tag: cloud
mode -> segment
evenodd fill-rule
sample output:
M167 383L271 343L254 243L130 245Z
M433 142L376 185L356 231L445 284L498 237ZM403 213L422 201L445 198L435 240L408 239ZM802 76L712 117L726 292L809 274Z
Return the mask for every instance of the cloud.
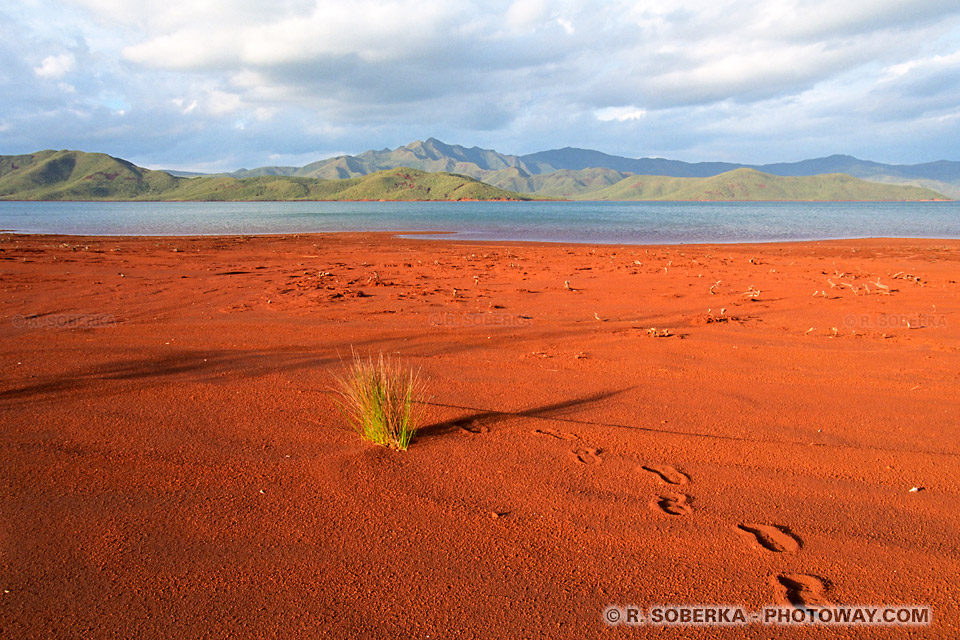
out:
M124 57L133 62L158 68L179 69L201 69L243 66L258 68L313 61L330 57L355 56L368 64L431 53L436 50L438 33L457 24L462 15L463 5L441 0L356 0L351 3L320 1L314 3L289 3L285 13L283 4L243 3L248 20L242 21L231 15L237 4L223 0L211 0L204 3L189 3L193 10L166 14L169 28L123 50Z
M890 66L884 70L886 75L881 78L881 82L895 81L908 76L921 74L928 75L952 71L960 70L960 50L946 55L938 55L910 60Z
M23 150L52 146L101 145L118 155L152 156L178 166L238 162L251 167L275 158L398 145L429 136L516 153L570 145L632 155L663 155L684 159L781 160L783 155L878 152L888 140L887 158L902 161L957 154L948 143L958 132L955 105L960 104L960 6L953 0L770 0L760 3L743 0L488 0L361 0L348 4L331 0L142 0L34 0L4 8L0 20L0 113L4 113L5 140ZM905 130L918 137L908 144Z
M543 21L544 16L547 12L547 4L545 0L515 0L510 6L506 13L506 21L511 27L524 29L534 27Z
M76 63L74 55L70 53L63 53L63 54L47 56L42 62L40 66L34 68L34 72L38 77L55 79L60 78L72 71Z
M206 101L206 107L210 113L216 116L231 114L239 110L242 104L240 95L217 90L211 90L207 92Z
M616 121L623 122L630 120L639 120L646 116L646 110L631 106L625 107L608 107L595 111L594 114L597 119L604 122Z

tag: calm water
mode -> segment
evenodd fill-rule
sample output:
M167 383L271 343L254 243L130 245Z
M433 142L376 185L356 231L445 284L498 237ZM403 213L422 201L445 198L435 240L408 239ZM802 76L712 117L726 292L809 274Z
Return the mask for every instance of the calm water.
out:
M750 242L870 237L960 238L960 202L930 203L703 203L597 202L340 203L316 202L256 203L124 203L0 202L0 231L89 235L193 235L291 233L346 231L449 231L454 239L545 241L610 243Z

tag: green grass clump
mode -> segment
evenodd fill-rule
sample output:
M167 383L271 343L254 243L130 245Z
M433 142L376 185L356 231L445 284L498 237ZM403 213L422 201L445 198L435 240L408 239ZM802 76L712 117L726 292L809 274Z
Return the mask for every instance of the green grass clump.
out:
M339 405L352 428L356 430L365 441L399 450L406 450L416 433L422 418L423 385L418 371L403 367L399 361L386 357L381 353L375 361L371 356L365 359L355 354L350 368L344 377L338 379L340 399Z

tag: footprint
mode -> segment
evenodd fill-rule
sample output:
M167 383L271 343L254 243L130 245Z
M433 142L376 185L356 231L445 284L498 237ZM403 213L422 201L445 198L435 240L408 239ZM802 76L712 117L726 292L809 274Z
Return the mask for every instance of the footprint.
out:
M572 452L580 463L591 465L599 465L602 461L600 455L602 450L598 448L579 448L572 450Z
M684 485L690 482L690 477L670 465L643 465L642 469L655 474L668 484L675 485Z
M675 494L671 493L660 496L654 499L651 503L651 508L658 508L666 514L677 516L682 515L688 515L692 513L693 509L690 503L692 498L685 494Z
M799 609L809 609L828 606L832 604L825 594L832 586L828 580L817 576L805 574L783 574L776 577L776 583L785 590L784 598L786 602Z
M740 533L747 537L755 544L769 551L777 553L797 553L802 547L802 541L788 527L780 525L746 524L741 524L736 527Z
M535 429L534 432L539 435L543 435L553 437L558 439L567 440L576 440L578 437L574 434L559 431L551 429Z

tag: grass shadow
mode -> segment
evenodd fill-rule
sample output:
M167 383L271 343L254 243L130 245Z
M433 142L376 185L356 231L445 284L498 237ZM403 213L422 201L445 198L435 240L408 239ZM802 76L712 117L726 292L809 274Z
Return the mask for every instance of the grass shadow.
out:
M472 412L458 418L430 424L420 428L417 433L417 439L431 438L462 430L478 433L488 429L490 425L506 418L523 417L546 419L556 419L569 410L596 403L634 388L628 387L620 390L597 393L582 397L539 406L519 411L504 411L482 410L440 403L426 402L427 405L449 408L464 409Z

